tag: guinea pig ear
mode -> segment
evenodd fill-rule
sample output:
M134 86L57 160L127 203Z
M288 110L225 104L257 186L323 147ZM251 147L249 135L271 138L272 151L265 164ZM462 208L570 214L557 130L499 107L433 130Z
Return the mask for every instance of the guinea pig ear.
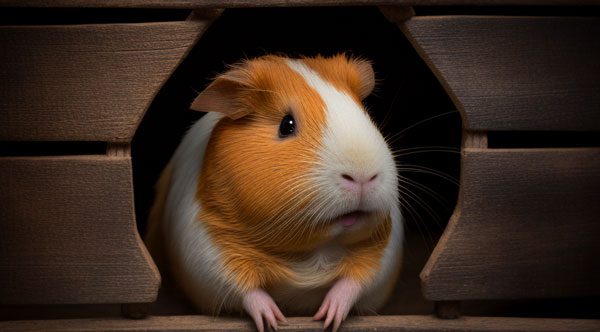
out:
M359 76L359 83L357 88L358 90L357 92L360 99L362 100L371 94L375 86L375 74L370 61L362 59L352 59L351 62L356 69Z
M248 88L249 84L247 76L244 70L240 68L234 68L225 73L220 75L194 99L190 107L191 110L206 112L219 112L234 120L242 117L246 115L250 112L243 104L240 100L240 92Z

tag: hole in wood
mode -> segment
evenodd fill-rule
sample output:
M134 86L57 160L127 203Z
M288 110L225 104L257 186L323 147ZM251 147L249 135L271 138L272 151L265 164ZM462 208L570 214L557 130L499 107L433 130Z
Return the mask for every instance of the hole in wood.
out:
M389 23L375 7L354 8L237 9L227 10L207 31L154 100L134 138L132 148L136 209L140 233L144 234L147 215L152 202L154 185L185 132L203 114L187 109L192 101L216 74L224 71L227 65L244 59L271 53L281 53L291 56L324 54L331 55L342 52L364 57L372 61L379 82L373 94L365 100L371 116L381 129L398 157L397 162L403 179L401 188L406 229L405 262L397 288L381 314L431 314L434 306L421 296L418 275L445 226L456 202L461 134L460 115L437 80L395 24ZM194 309L166 281L158 302L150 311L176 313L195 313ZM310 24L305 20L310 16Z
M15 156L53 156L76 155L105 155L107 150L107 142L78 142L0 142L0 157Z
M547 132L539 131L491 131L487 133L488 141L488 148L553 148L600 147L600 132L561 132L551 131Z
M575 16L579 17L592 16L596 17L600 15L600 8L597 6L511 6L495 6L415 6L414 8L416 15L423 16L448 15L474 15L481 16L483 15L496 16L500 15L505 16Z

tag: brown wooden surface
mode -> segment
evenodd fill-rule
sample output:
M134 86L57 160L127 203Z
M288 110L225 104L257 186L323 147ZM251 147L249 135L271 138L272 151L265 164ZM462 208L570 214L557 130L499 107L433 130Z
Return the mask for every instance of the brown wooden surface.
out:
M145 111L164 82L207 26L207 20L189 20L178 22L52 26L0 26L0 43L3 47L0 53L0 79L3 83L0 87L0 140L95 141L124 142L130 141Z
M74 156L70 157L0 157L0 304L95 303L152 302L157 294L160 277L137 233L133 208L133 192L131 174L131 161L129 157L103 156Z
M53 1L41 0L0 0L0 6L23 7L72 7L123 8L191 8L211 7L218 8L243 7L288 6L312 6L319 5L323 6L338 5L405 5L412 6L465 5L488 6L511 5L542 5L546 6L559 5L598 5L598 1L592 0L255 0L139 0L57 0Z
M558 149L481 149L465 148L462 155L461 186L458 205L453 216L421 275L425 298L438 301L446 300L598 296L600 292L600 240L600 148Z
M463 128L474 130L600 130L600 85L598 81L600 74L600 18L493 17L461 16L434 16L430 17L414 17L400 26L445 87L463 116Z
M459 331L484 331L488 332L529 331L567 331L571 332L588 331L597 331L600 327L600 320L521 318L486 317L464 317L453 320L442 320L427 316L365 316L361 317L350 317L343 325L341 331L442 331L446 332ZM100 319L54 320L28 321L12 321L0 322L0 330L7 332L42 330L47 331L167 331L254 331L253 325L249 319L221 318L216 318L204 316L165 316L163 317L151 317L139 320L115 319L108 318ZM322 322L316 322L308 317L293 317L289 319L290 325L278 327L280 331L309 331L322 332Z

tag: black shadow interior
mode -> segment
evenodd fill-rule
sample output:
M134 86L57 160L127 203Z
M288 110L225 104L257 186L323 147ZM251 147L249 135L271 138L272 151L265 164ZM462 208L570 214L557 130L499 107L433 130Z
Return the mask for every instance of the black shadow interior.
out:
M379 82L374 93L364 101L371 115L391 144L397 156L397 160L403 180L400 188L407 234L404 269L394 297L382 312L387 314L416 313L430 313L433 305L423 299L419 287L418 274L442 232L455 206L458 189L459 163L459 150L461 138L461 119L453 104L437 80L395 24L388 22L376 7L328 8L228 9L207 31L156 97L135 136L132 147L137 220L141 235L145 230L145 222L153 197L153 186L186 131L203 114L187 109L195 96L219 73L226 69L226 65L248 58L274 53L291 56L332 55L342 52L371 59ZM170 304L168 313L179 312Z

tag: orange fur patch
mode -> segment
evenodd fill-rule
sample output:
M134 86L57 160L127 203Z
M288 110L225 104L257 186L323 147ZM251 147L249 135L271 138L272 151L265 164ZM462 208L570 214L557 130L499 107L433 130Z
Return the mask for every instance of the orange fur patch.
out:
M288 67L282 58L267 57L247 63L246 73L251 88L238 97L243 106L253 111L247 116L237 120L225 118L215 126L207 149L198 188L198 196L203 209L199 216L216 243L221 247L226 266L236 273L231 274L244 289L272 283L289 277L289 271L274 253L308 249L319 241L320 233L304 229L301 215L290 214L291 211L300 211L314 199L314 192L305 192L302 188L312 188L307 172L316 160L315 147L320 145L321 134L325 121L324 104L320 96L304 82L302 78ZM284 139L278 138L278 129L281 120L290 111L297 121L297 136Z
M355 99L358 105L362 105L361 100L371 93L375 83L371 66L367 61L363 60L349 59L346 55L340 54L330 58L325 58L320 56L313 58L306 58L302 60L308 67L320 75L326 81L332 85L337 89L344 92L349 96Z

